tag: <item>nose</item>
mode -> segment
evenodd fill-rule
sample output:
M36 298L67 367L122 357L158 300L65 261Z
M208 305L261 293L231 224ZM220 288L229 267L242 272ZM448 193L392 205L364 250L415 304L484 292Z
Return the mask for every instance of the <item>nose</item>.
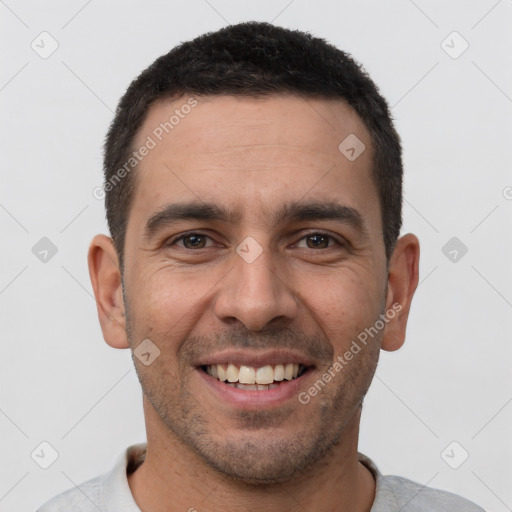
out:
M246 328L252 331L262 330L278 319L285 322L291 320L297 315L298 303L291 289L283 280L283 276L279 276L277 267L272 268L272 257L267 247L254 261L246 260L235 253L232 271L228 272L221 284L214 306L215 314L222 322L231 322L235 319L244 324Z

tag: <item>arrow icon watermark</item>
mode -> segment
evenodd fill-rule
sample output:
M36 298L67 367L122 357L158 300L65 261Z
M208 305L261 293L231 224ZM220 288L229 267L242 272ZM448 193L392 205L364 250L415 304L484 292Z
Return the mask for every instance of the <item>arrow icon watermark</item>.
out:
M352 162L356 160L365 150L366 146L355 134L350 134L339 144L338 149L348 160Z
M144 365L147 366L151 365L160 355L160 351L158 347L149 339L145 339L136 347L133 353L136 358Z

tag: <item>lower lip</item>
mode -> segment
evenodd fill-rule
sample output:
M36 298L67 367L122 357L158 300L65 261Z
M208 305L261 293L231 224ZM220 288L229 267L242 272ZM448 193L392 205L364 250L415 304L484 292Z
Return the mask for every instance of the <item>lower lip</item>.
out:
M305 382L311 372L308 370L299 377L290 381L283 380L276 388L265 390L245 390L233 387L211 376L199 368L196 370L205 383L223 403L227 403L238 407L244 409L259 407L279 406L291 399L298 396L300 389L304 387Z

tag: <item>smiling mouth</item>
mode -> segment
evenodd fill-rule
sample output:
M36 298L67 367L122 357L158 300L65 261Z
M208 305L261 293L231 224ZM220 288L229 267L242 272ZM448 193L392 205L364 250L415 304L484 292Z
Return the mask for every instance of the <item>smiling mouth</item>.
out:
M261 367L255 367L243 365L239 366L233 363L204 365L199 368L203 371L214 378L232 387L249 391L262 391L277 388L283 381L291 381L301 377L306 372L308 368L301 364L294 363L270 365L266 365Z

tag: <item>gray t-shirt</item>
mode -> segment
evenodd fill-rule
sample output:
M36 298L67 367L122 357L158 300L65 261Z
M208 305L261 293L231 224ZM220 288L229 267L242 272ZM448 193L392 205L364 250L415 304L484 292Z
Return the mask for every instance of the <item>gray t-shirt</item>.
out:
M136 470L137 465L143 460L146 444L140 444L129 447L119 458L111 472L93 479L77 487L71 489L55 497L39 508L36 512L99 512L141 512L131 493L126 473ZM376 496L370 512L486 512L482 508L467 500L454 494L444 491L426 487L407 479L396 476L383 476L372 461L364 455L359 452L359 459L372 473L376 481Z

